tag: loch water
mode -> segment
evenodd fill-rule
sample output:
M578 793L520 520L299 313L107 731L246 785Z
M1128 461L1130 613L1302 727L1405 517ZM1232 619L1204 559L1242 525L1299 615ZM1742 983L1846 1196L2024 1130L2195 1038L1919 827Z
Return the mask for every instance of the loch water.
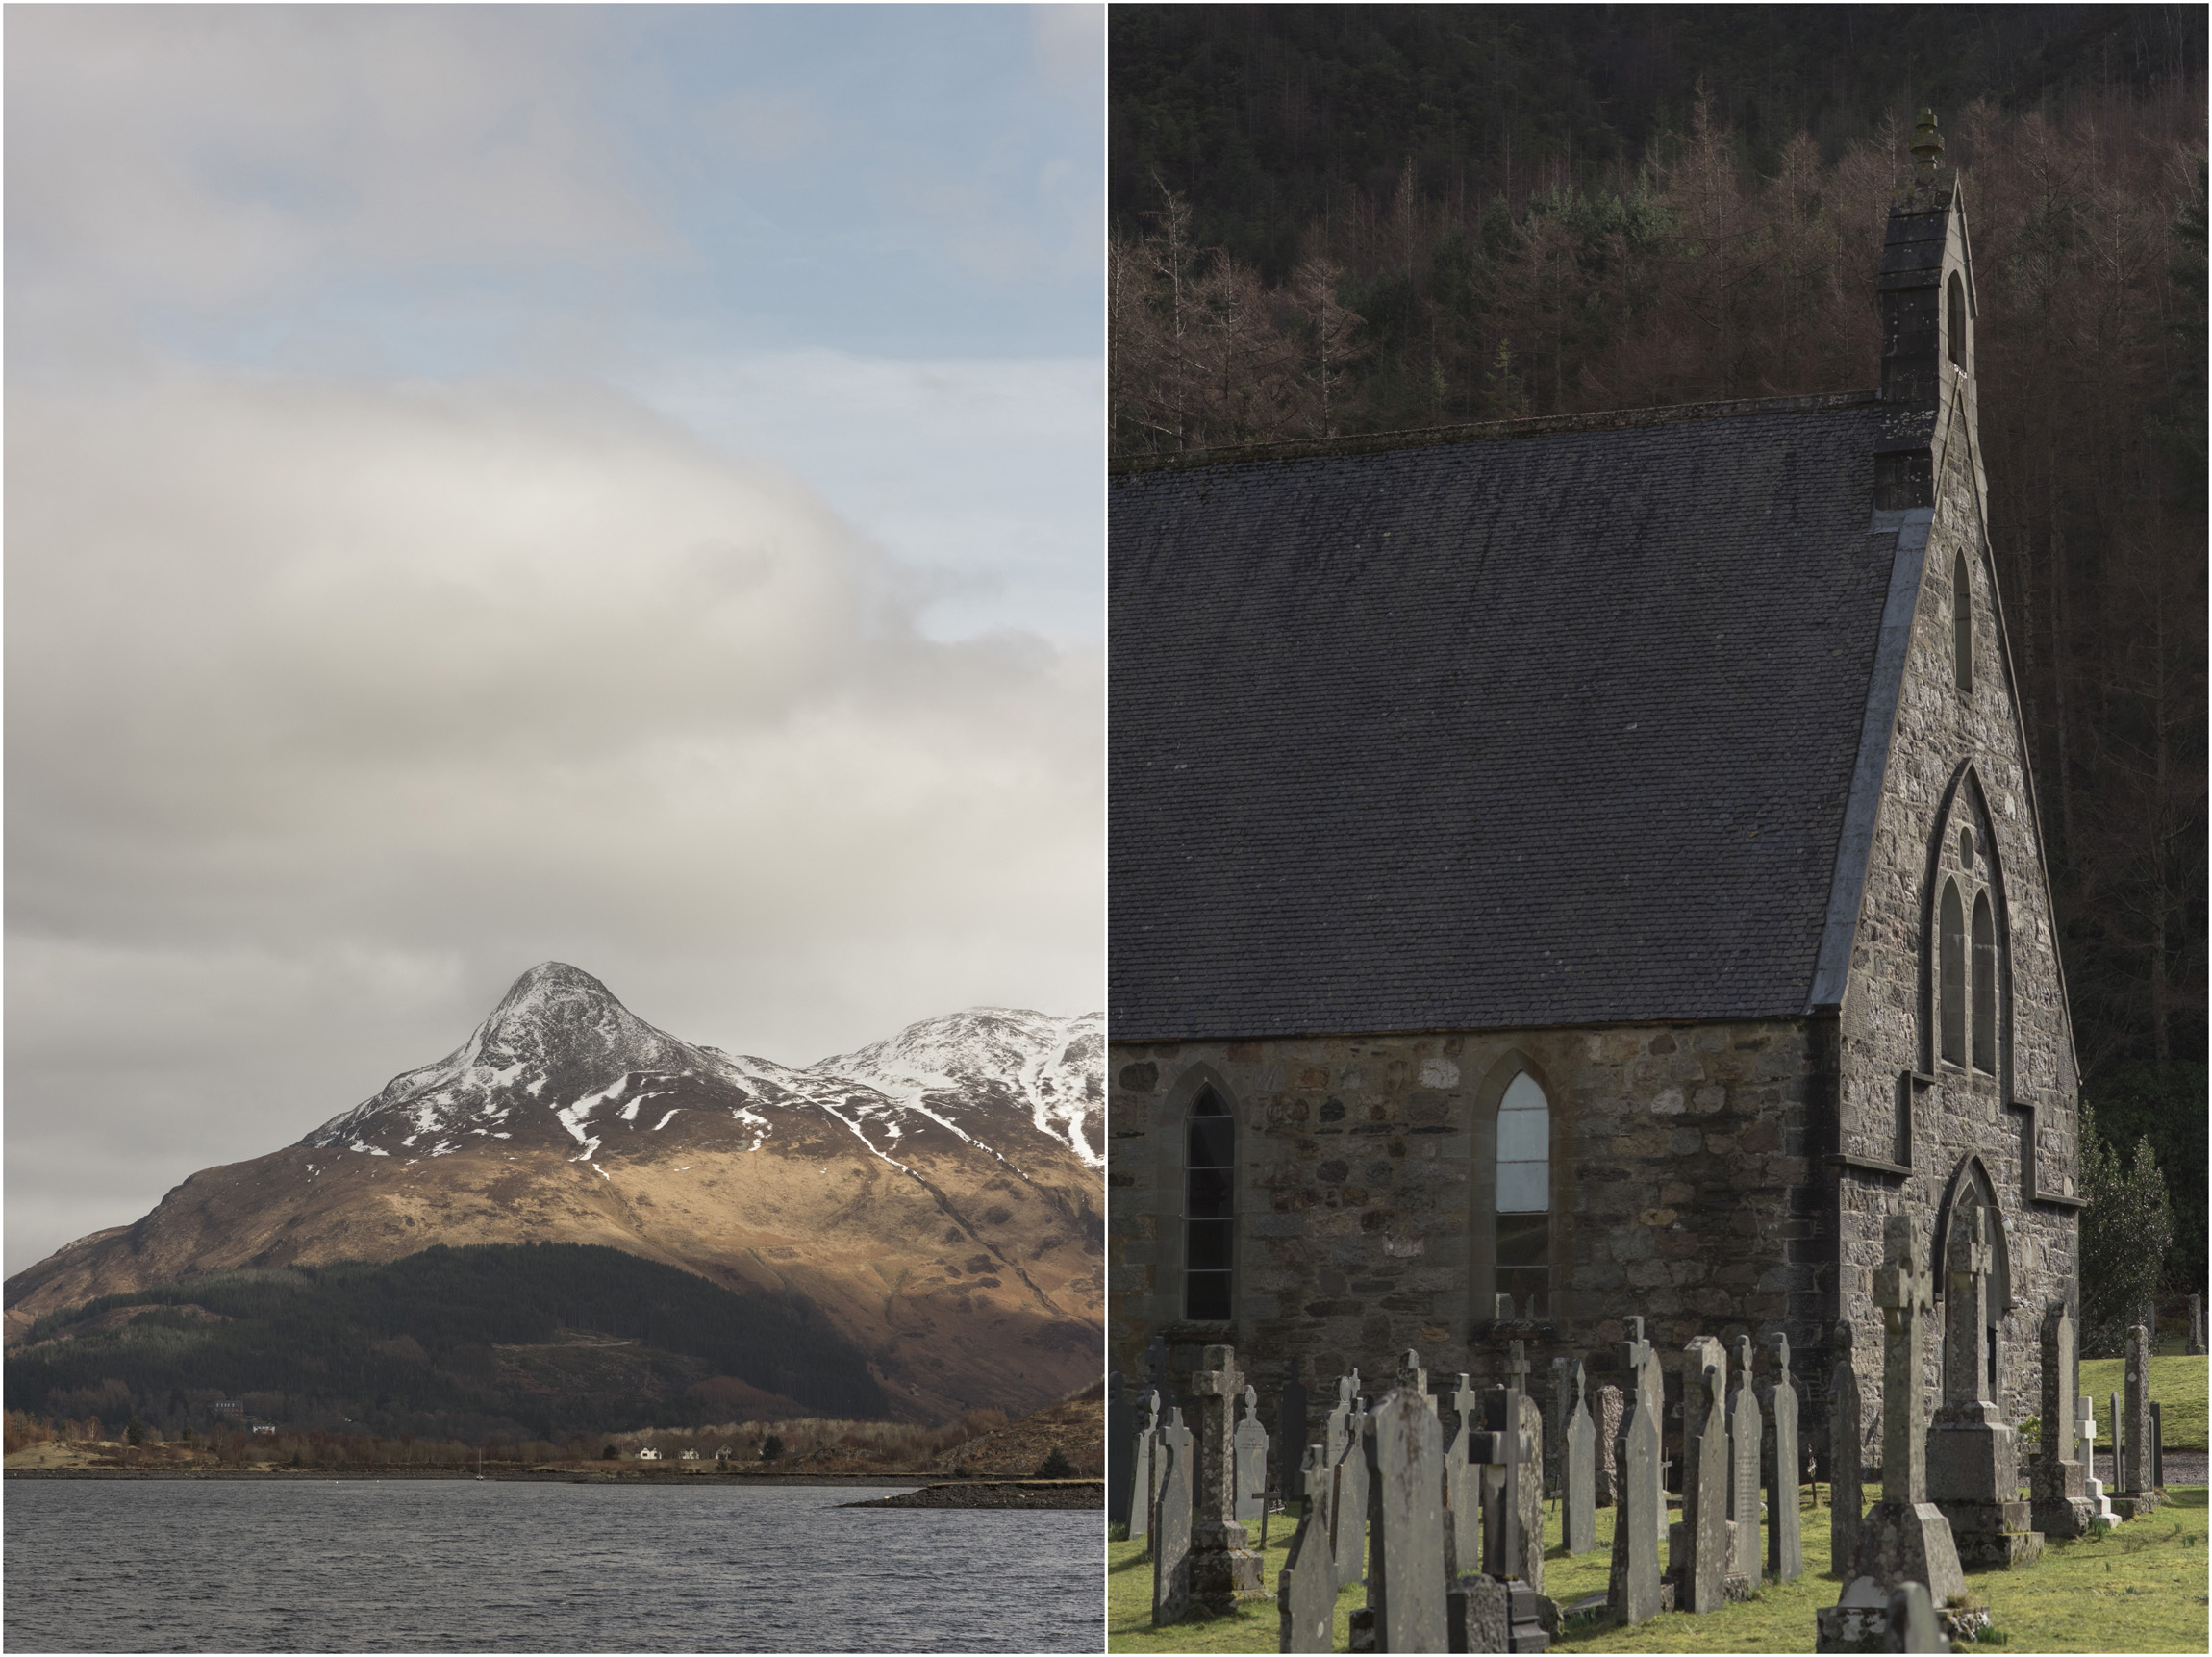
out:
M892 1493L852 1488L600 1484L344 1479L289 1481L9 1480L5 1492L5 1647L12 1652L132 1651L320 1652L324 1651L1073 1652L1102 1649L1102 1526L1099 1513L844 1508L839 1504Z

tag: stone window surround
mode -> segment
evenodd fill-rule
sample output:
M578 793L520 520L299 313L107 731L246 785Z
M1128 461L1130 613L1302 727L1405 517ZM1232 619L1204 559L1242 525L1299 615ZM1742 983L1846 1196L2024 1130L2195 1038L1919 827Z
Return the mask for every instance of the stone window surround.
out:
M1550 1214L1557 1216L1564 1208L1560 1187L1563 1171L1556 1140L1563 1103L1560 1091L1539 1061L1516 1045L1496 1056L1470 1095L1469 1167L1491 1174L1470 1180L1468 1228L1470 1302L1477 1321L1486 1321L1497 1292L1496 1250L1496 1182L1497 1118L1505 1092L1523 1072L1542 1090L1547 1102L1552 1136ZM1551 1234L1548 1266L1555 1286L1561 1264L1558 1257L1561 1240L1556 1223Z
M1187 1204L1187 1144L1193 1106L1210 1089L1221 1103L1242 1138L1242 1104L1237 1094L1212 1066L1200 1061L1187 1066L1175 1078L1162 1103L1158 1121L1170 1129L1159 1137L1162 1146L1172 1146L1175 1230L1172 1297L1179 1317L1185 1312L1190 1265ZM1233 1326L1239 1314L1244 1273L1241 1268L1242 1240L1239 1236L1247 1209L1245 1169L1241 1156L1234 1165L1231 1192L1231 1260L1229 1285L1229 1318L1218 1321Z
M2012 1098L2012 981L2009 916L2003 865L1992 828L1994 820L1974 760L1960 763L1938 807L1923 883L1920 1011L1923 1073L1932 1078L1954 1077L1971 1085L1985 1079L1997 1082L2000 1097ZM1947 1058L1941 1034L1943 978L1941 922L1945 887L1955 885L1965 924L1964 1063ZM1993 1066L1974 1064L1974 971L1972 921L1977 899L1987 896L1994 936L1996 983ZM1959 868L1957 852L1960 828L1973 830L1976 861L1972 870Z

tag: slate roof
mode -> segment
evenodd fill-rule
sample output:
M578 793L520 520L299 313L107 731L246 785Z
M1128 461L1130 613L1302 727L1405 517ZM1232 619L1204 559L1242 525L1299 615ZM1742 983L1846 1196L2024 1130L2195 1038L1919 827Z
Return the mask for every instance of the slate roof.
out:
M1109 1032L1114 1040L1202 1039L1794 1016L1806 1009L1897 538L1869 534L1880 404L1870 394L1551 423L1490 440L1360 442L1273 460L1189 458L1116 476L1110 491Z

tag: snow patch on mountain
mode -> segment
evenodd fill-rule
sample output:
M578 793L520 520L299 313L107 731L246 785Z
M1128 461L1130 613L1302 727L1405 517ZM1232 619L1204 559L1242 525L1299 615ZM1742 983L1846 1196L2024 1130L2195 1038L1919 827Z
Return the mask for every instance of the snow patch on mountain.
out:
M972 1142L985 1143L962 1124L964 1117L981 1128L993 1106L1021 1109L1037 1130L1065 1143L1092 1167L1104 1167L1104 1043L1102 1013L1066 1018L1017 1008L975 1008L914 1024L894 1037L808 1067L812 1073L856 1080Z

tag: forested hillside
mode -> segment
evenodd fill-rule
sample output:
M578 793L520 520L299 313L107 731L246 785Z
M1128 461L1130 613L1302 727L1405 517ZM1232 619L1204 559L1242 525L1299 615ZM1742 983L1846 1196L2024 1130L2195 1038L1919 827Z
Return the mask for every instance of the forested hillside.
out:
M569 1244L435 1246L395 1261L225 1273L106 1297L41 1319L7 1357L6 1394L9 1409L69 1418L138 1418L165 1433L217 1421L216 1401L237 1400L249 1415L292 1427L481 1437L493 1431L539 1437L785 1416L884 1417L888 1405L862 1354L805 1305L736 1293L694 1274L606 1247Z
M2149 1133L2174 1190L2178 1233L2172 1282L2205 1275L2205 11L2199 7L1123 7L1110 13L1112 440L1120 454L1539 414L1871 387L1878 376L1874 275L1890 190L1916 109L1934 107L1964 183L1978 289L1979 401L1998 572L2026 714L2078 1050L2102 1128L2124 1145Z

